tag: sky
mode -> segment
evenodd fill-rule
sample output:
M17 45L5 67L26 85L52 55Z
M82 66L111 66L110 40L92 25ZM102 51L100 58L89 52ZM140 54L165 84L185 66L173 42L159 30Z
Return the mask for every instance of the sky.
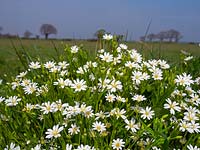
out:
M17 34L22 36L26 29L34 34L42 36L39 31L41 24L51 24L55 26L58 32L57 35L51 35L52 38L94 38L94 33L99 29L103 29L113 34L125 34L128 30L128 39L133 40L139 40L139 38L145 34L148 25L151 19L151 23L149 33L158 33L164 30L175 29L182 33L183 37L180 41L193 42L200 42L200 0L0 0L0 26L3 27L2 33L6 33Z

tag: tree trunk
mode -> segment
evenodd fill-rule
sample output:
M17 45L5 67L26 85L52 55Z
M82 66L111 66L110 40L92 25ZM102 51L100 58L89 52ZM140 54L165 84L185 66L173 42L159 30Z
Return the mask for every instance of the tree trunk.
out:
M48 39L48 33L45 34L45 39Z

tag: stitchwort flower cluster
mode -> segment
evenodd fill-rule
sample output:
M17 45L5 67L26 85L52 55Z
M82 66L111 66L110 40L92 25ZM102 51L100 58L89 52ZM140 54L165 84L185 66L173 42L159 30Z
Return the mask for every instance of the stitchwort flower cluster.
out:
M0 97L0 148L5 150L9 149L18 150L22 149L41 150L45 149L86 150L102 150L111 149L115 150L146 149L158 150L173 149L199 149L200 145L200 139L199 135L200 131L200 77L191 75L187 72L178 72L173 68L164 60L154 60L156 59L145 60L141 54L135 49L131 49L125 44L117 44L115 36L106 33L103 37L104 42L103 49L98 50L96 57L93 60L81 46L74 45L64 47L64 53L59 58L59 60L52 60L45 62L34 61L29 63L28 69L20 73L9 83L1 85L4 91ZM191 58L186 58L187 64Z

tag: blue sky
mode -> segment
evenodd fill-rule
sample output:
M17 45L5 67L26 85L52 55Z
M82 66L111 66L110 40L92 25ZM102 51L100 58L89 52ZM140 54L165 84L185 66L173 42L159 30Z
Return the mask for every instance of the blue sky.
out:
M148 24L152 18L152 21L149 32L153 33L157 33L163 30L175 29L181 32L184 37L181 41L191 41L200 42L200 0L0 0L0 24L3 28L3 33L10 33L23 35L24 31L28 30L35 34L40 34L39 31L40 26L44 23L52 24L58 29L58 34L50 37L63 38L68 38L72 37L81 38L93 38L94 33L99 29L103 28L112 33L123 34L128 30L129 36L132 40L138 40L140 36L144 35Z

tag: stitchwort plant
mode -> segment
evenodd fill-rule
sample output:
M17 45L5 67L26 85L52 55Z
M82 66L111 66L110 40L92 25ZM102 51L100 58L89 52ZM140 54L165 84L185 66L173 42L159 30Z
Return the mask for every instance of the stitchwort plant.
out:
M2 82L0 86L1 90L0 101L0 149L8 150L25 150L29 149L34 150L54 150L56 149L67 150L142 150L146 149L159 150L175 149L196 150L200 147L200 77L197 73L190 74L183 65L188 66L194 58L188 56L183 59L182 68L172 67L164 60L160 60L153 59L147 60L135 49L131 49L125 44L116 42L116 37L109 34L103 35L103 49L98 50L96 57L92 60L83 47L77 45L67 46L63 49L63 53L58 60L51 60L44 62L38 60L30 62L27 69L17 75L8 83Z

